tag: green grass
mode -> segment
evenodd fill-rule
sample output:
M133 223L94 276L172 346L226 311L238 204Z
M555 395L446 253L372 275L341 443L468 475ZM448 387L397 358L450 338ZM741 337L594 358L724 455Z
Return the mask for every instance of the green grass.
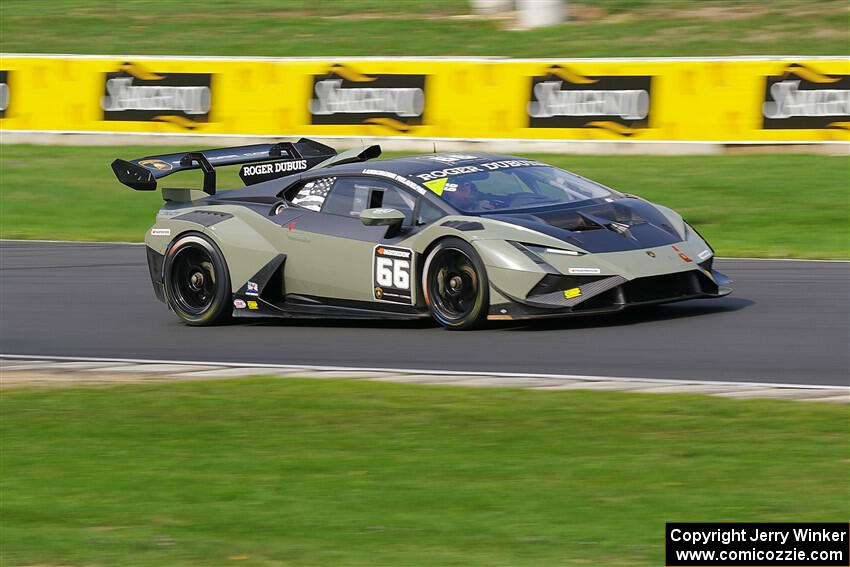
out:
M590 156L538 155L531 156L574 171L620 190L636 194L679 211L712 243L719 255L816 258L850 258L850 161L845 157L798 155L705 156L670 157L650 156ZM134 192L116 182L108 165L116 157L132 158L163 152L163 147L51 147L3 144L0 148L0 234L2 238L91 240L96 241L140 241L162 203L159 192ZM200 186L200 175L192 172L169 179L178 186ZM241 185L232 168L220 177L220 187Z
M565 58L611 56L840 55L850 53L847 3L843 0L781 0L770 2L712 0L601 0L569 3L573 19L570 23L531 31L510 31L510 21L463 17L471 11L464 0L297 0L283 1L262 0L228 1L168 0L125 1L105 0L59 0L52 2L25 0L4 0L0 9L0 51L7 52L254 56L402 56L427 55L539 57Z
M460 389L341 381L248 379L229 381L45 390L5 390L0 400L2 455L0 557L1 565L145 565L430 566L662 565L665 521L841 521L849 517L847 407L785 401L736 401L696 396Z

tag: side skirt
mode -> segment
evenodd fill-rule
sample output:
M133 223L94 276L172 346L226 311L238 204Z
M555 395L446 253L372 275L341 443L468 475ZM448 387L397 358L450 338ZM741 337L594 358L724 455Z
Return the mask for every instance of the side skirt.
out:
M272 304L261 297L256 299L257 309L234 309L234 316L250 318L263 317L290 318L325 319L330 318L355 319L411 320L429 318L428 310L405 307L394 309L385 309L383 305L378 305L368 302L345 300L288 294L283 300Z

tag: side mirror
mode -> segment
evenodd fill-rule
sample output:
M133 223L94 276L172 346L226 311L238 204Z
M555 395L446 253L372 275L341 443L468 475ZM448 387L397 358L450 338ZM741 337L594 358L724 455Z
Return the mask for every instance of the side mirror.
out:
M405 214L396 209L384 208L371 208L361 211L360 218L362 223L367 226L387 226L392 227L401 225L405 219Z

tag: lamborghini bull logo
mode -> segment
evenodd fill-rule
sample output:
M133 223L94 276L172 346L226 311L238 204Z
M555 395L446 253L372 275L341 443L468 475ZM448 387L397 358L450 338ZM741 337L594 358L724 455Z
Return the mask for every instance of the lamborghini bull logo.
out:
M426 98L426 76L393 74L375 75L364 75L342 65L332 65L325 75L314 75L309 104L312 124L329 124L340 125L367 124L385 127L398 132L407 132L414 126L423 124Z
M104 120L137 121L155 121L168 122L184 128L193 129L208 121L212 103L211 74L199 73L181 73L163 74L151 72L138 64L128 62L121 65L118 72L105 74L104 95L101 100Z

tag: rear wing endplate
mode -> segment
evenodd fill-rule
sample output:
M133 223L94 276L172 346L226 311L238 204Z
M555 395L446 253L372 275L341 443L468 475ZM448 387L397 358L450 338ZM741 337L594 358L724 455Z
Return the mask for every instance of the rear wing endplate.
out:
M216 167L241 164L245 164L239 172L243 182L248 185L305 171L338 155L335 149L304 137L296 142L281 142L273 144L260 144L150 156L131 160L116 159L111 163L112 170L121 183L133 189L147 191L155 190L159 179L178 172L200 169L204 172L203 191L212 196L216 191Z

